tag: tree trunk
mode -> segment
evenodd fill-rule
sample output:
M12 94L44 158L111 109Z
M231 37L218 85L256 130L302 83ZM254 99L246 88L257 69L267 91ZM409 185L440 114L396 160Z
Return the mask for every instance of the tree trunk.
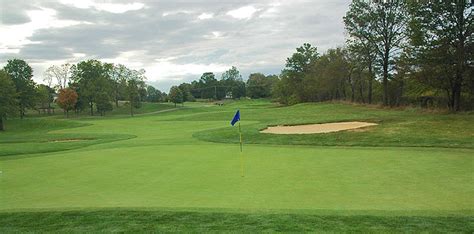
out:
M174 104L176 109L176 102Z
M134 116L133 109L133 104L131 100L130 103L130 111L132 118Z
M350 82L351 86L351 102L354 102L355 100L355 83L352 79Z
M389 103L388 98L388 73L389 51L386 50L383 60L383 104L384 106L388 106Z
M404 87L404 83L402 79L400 82L399 80L399 86L397 91L396 104L397 107L401 105L403 93Z
M3 119L4 118L0 117L0 131L4 131L5 130L4 127Z
M21 120L22 118L23 120L24 114L24 110L22 105L20 104L19 112Z
M362 103L365 103L365 101L363 89L363 84L361 81L359 84L359 93L361 100Z
M66 110L66 118L69 118L69 113L68 115L69 111L70 110Z
M371 104L372 102L373 83L374 78L372 68L372 64L369 64L369 73L368 90L368 103Z
M457 78L452 90L452 110L458 112L456 111L460 111L461 93L461 83L459 82L459 78Z
M92 117L93 115L93 102L90 102L90 113Z

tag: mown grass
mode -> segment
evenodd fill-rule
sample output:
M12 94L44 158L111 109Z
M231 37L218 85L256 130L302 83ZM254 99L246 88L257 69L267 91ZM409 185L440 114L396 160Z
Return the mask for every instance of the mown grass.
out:
M65 120L61 120L48 118L29 118L24 120L16 119L9 121L9 128L6 132L0 133L0 160L7 156L21 155L28 156L34 156L28 154L33 154L62 151L80 148L92 145L133 138L135 135L125 134L87 133L50 133L56 130L83 127L91 124Z
M79 232L207 232L335 232L378 233L382 232L447 233L455 232L460 233L472 233L474 229L474 218L463 216L432 217L422 216L381 216L359 215L346 216L342 215L335 216L327 215L296 214L238 213L206 212L162 211L113 210L93 210L89 211L76 211L22 212L0 213L0 232L4 233L13 232L59 232L64 233Z
M35 112L30 110L29 116L23 119L11 119L6 122L7 127L7 131L0 133L0 157L25 154L55 152L80 148L98 144L128 139L135 137L133 134L108 134L107 132L97 133L92 132L84 133L59 133L54 131L63 129L83 127L92 124L81 121L73 121L76 120L86 120L95 119L99 120L115 118L127 118L129 114L129 107L121 101L120 106L112 111L107 113L107 116L88 116L87 111L82 112L78 114L71 113L67 119L61 111L56 110L55 114L49 115L39 115ZM140 115L170 110L174 110L174 105L167 103L148 103L144 102L141 108L135 109L135 114Z
M390 110L334 103L304 104L283 108L263 100L246 100L218 106L207 103L187 103L178 110L131 117L118 115L102 117L65 119L61 118L30 118L12 121L8 131L0 134L0 155L15 149L14 155L0 157L0 232L69 232L124 231L128 232L151 231L253 232L262 231L303 232L307 231L350 232L473 232L474 181L471 114L433 114L412 110ZM366 120L380 123L364 132L345 132L317 135L291 136L270 136L258 133L258 129L273 124L289 124L342 121L347 120ZM244 147L245 177L241 177L237 128L229 124L237 108L241 110L244 135ZM110 137L121 141L100 142L71 149L62 147L65 142L49 142L59 138L86 137L98 139ZM265 212L273 209L286 211L277 213ZM41 144L53 147L44 152ZM90 143L90 140L70 144ZM227 210L242 210L235 213ZM402 146L424 146L416 148Z

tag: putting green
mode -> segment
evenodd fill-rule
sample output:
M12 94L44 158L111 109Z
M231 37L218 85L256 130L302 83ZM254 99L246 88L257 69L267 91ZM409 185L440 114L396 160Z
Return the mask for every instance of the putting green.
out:
M55 130L47 134L89 135L100 134L134 135L134 138L96 144L70 150L37 154L6 156L0 158L0 210L100 208L105 207L209 209L224 209L256 211L269 210L284 210L291 212L314 210L345 211L392 211L401 213L420 212L471 214L474 209L474 150L467 148L362 147L249 144L244 145L245 169L245 178L240 177L239 144L229 143L212 143L193 136L204 131L231 130L237 139L237 128L230 128L229 121L233 114L234 107L206 107L203 113L197 103L194 107L177 111L131 118L101 119L82 120L90 125L74 128ZM254 117L252 121L243 121L242 128L257 130L261 123ZM266 108L248 106L248 112L264 112ZM217 115L227 116L220 121L211 120ZM242 110L244 120L246 111Z

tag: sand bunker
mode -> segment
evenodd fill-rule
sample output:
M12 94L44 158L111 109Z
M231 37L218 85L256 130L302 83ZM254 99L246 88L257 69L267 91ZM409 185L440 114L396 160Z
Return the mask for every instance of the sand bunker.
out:
M305 134L324 133L335 132L339 131L355 129L360 128L377 125L377 124L373 123L363 122L338 122L336 123L314 124L303 125L289 126L277 126L269 127L261 131L261 133L282 134Z

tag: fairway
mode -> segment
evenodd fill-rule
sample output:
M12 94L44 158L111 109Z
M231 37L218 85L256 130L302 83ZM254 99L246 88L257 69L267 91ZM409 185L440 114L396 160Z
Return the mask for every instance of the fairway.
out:
M42 121L43 125L32 131L15 131L0 133L0 202L0 212L41 211L77 211L89 212L102 209L146 210L239 213L248 214L345 215L453 217L459 217L467 229L471 228L474 205L474 145L472 115L427 114L409 110L401 111L334 103L305 104L288 107L279 107L267 101L238 101L219 106L210 106L204 103L189 103L175 110L133 117L82 118L67 120L50 117L11 121L11 128L33 121ZM364 131L347 131L303 136L299 135L276 135L258 133L268 125L334 122L342 121L366 121L379 123ZM229 125L236 108L241 109L244 143L245 177L240 176L238 129ZM93 140L57 142L62 138L67 139L85 137ZM423 128L427 123L437 128ZM22 139L12 144L11 139ZM57 141L41 141L46 138Z

